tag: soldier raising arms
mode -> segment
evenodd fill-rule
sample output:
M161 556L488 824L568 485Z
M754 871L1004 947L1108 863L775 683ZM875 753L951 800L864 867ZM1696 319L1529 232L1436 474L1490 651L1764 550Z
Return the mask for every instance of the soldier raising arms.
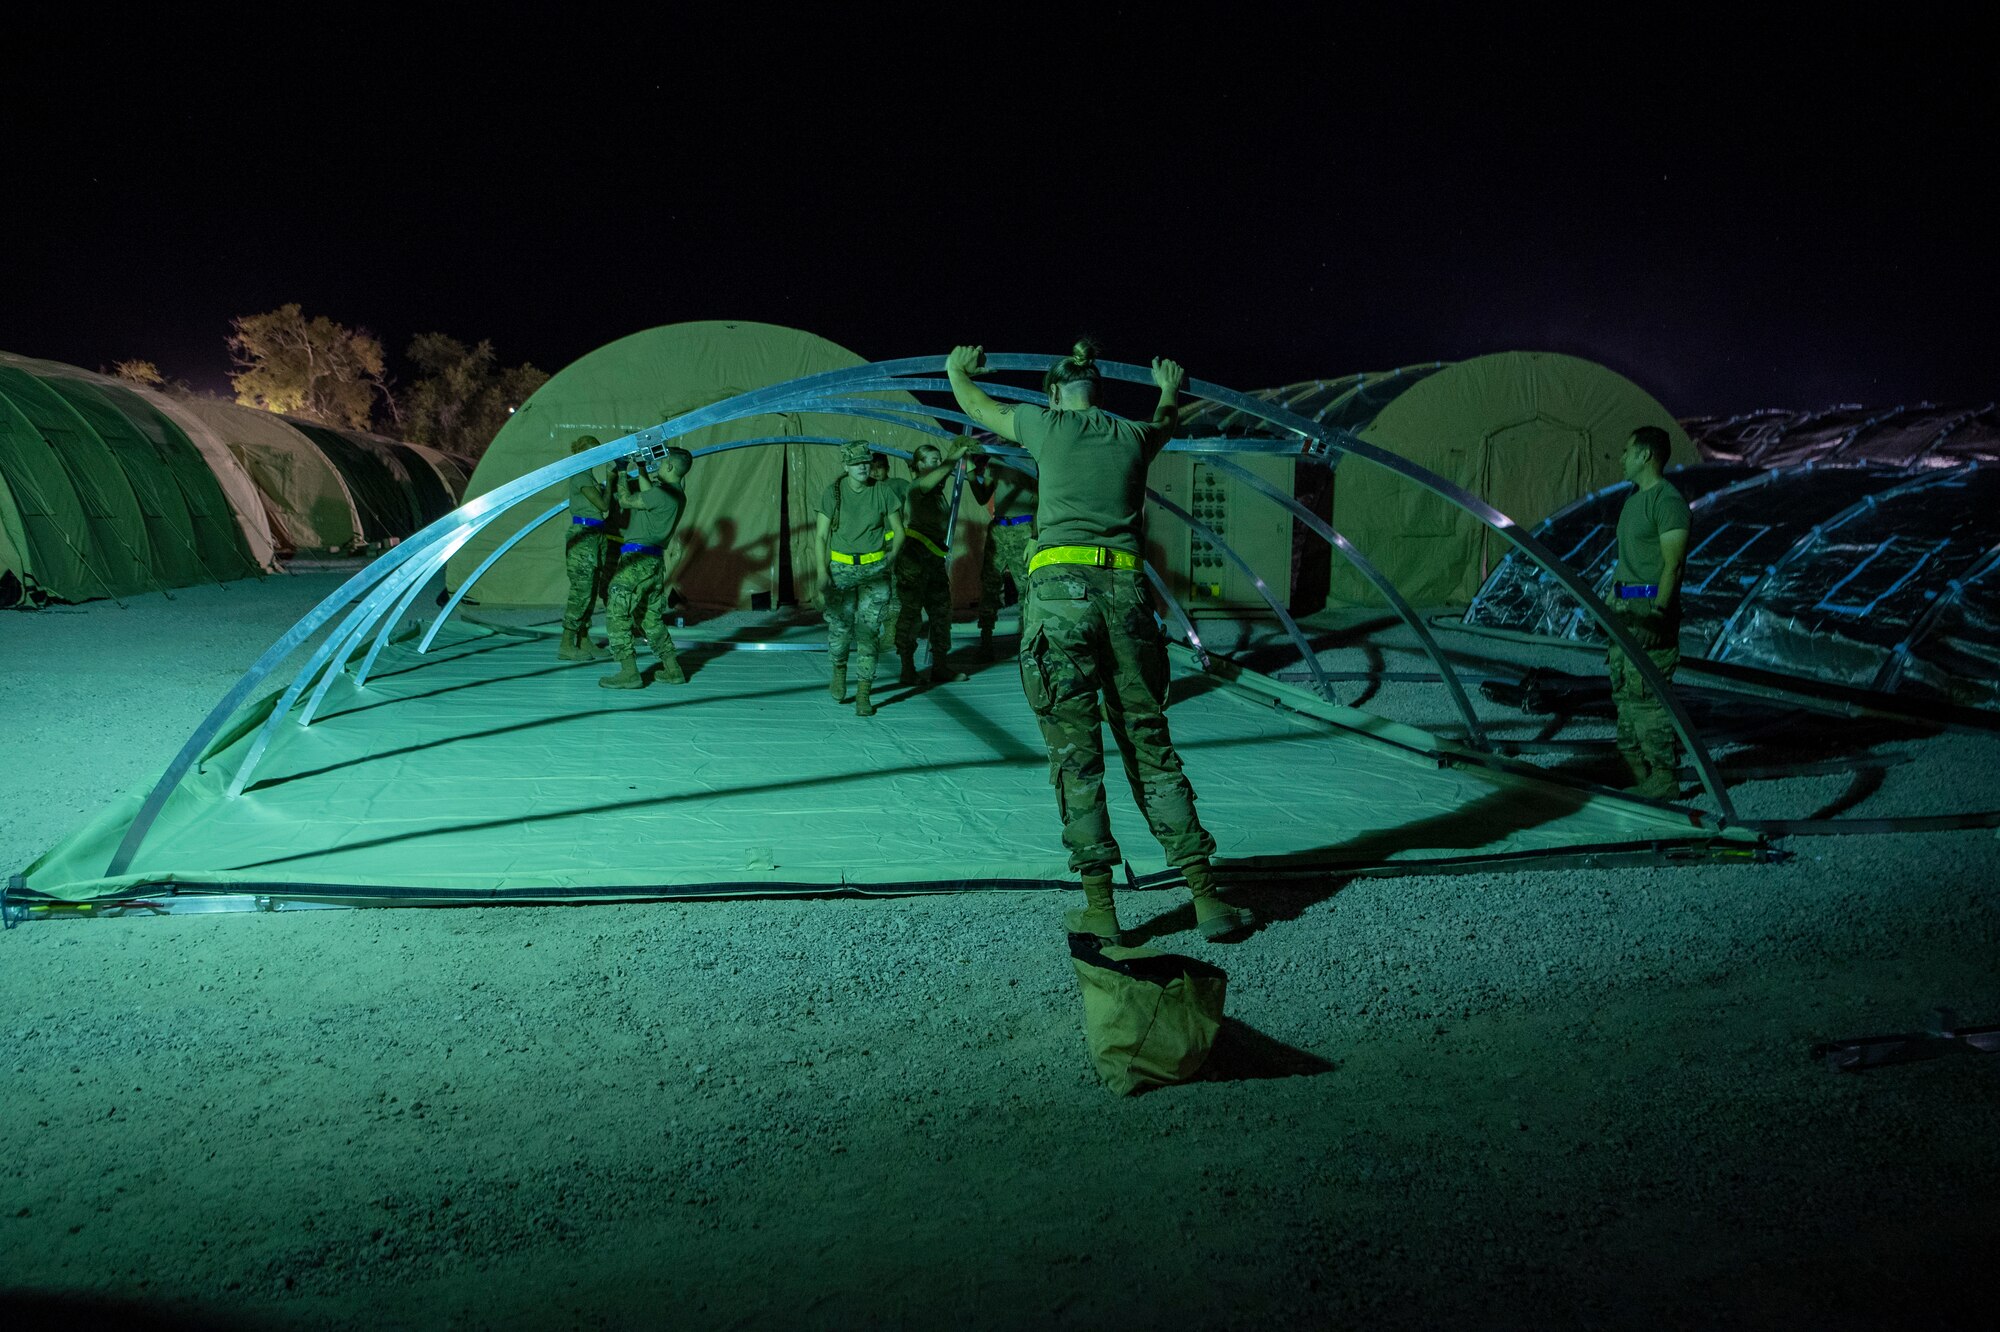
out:
M999 405L972 381L984 358L981 346L957 346L945 364L957 402L981 427L1026 449L1038 466L1037 542L1023 595L1020 666L1024 689L1045 737L1071 868L1080 874L1087 906L1064 917L1071 931L1119 937L1110 874L1121 859L1106 809L1100 703L1123 757L1129 784L1155 838L1186 879L1202 934L1218 939L1248 928L1252 918L1216 895L1210 859L1216 844L1195 813L1195 796L1170 737L1165 707L1170 669L1141 575L1146 467L1172 436L1184 371L1169 359L1152 363L1161 400L1152 421L1142 424L1116 419L1097 406L1100 379L1094 346L1079 342L1072 355L1053 364L1044 378L1049 407Z

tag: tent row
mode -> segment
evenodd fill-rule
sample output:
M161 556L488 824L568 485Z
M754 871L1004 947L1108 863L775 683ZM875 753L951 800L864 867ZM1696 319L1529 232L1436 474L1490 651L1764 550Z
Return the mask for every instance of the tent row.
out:
M1918 466L1810 461L1768 470L1741 463L1710 463L1672 470L1668 477L1689 501L1695 530L1683 577L1683 655L1873 691L1912 694L1965 706L2000 709L2000 467L1952 461L1932 453ZM1559 584L1524 559L1504 560L1464 613L1466 626L1528 633L1586 644L1603 641L1593 622ZM1549 517L1534 534L1604 596L1611 591L1617 515L1631 486L1622 483L1589 496Z
M1528 523L1619 477L1621 448L1633 427L1652 423L1669 431L1675 462L1693 462L1695 448L1668 412L1636 385L1602 366L1571 356L1523 351L1265 389L1261 396L1415 460ZM692 605L741 609L818 597L812 504L839 471L834 450L809 441L853 436L906 452L928 436L894 418L906 395L879 395L887 420L789 413L703 431L686 442L696 449L728 441L763 442L703 458L691 485L678 586ZM551 377L504 425L473 475L469 498L557 460L580 433L611 440L703 405L800 376L862 364L863 358L815 334L749 321L675 324L631 335L585 356ZM1261 583L1295 610L1313 611L1325 604L1380 604L1374 588L1247 481L1204 462L1200 452L1169 452L1155 462L1151 487L1228 543L1249 568L1236 567L1187 525L1156 511L1149 522L1149 557L1175 594L1196 612L1262 609ZM1414 603L1465 602L1504 553L1484 526L1452 505L1366 462L1342 462L1337 476L1274 451L1297 441L1268 439L1265 426L1225 410L1194 408L1179 435L1241 442L1231 460L1334 522ZM561 523L549 522L531 531L480 575L473 599L489 605L553 608L564 596ZM446 582L455 589L562 494L554 487L482 531L449 564ZM976 554L988 516L961 494L952 548ZM967 558L954 564L954 603L965 608L978 599L977 560Z
M85 600L251 576L278 567L278 558L304 552L344 553L391 545L456 507L469 479L464 465L439 451L350 430L335 429L217 400L159 393L71 366L0 354L0 605Z

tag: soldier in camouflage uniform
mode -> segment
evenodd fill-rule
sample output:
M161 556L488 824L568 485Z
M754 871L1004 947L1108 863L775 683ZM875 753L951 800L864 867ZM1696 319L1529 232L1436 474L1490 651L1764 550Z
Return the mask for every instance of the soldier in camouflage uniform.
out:
M1681 606L1678 589L1691 529L1690 508L1676 489L1662 478L1670 447L1669 435L1657 426L1641 426L1628 439L1622 460L1626 476L1636 487L1622 505L1617 525L1617 557L1612 608L1620 623L1663 677L1671 678L1678 665ZM1675 800L1682 794L1678 777L1680 742L1668 712L1615 642L1607 651L1607 665L1617 717L1617 746L1635 780L1629 791L1654 799Z
M1115 418L1095 406L1099 377L1092 346L1080 342L1072 356L1055 363L1044 378L1050 407L999 405L971 380L984 355L978 346L958 346L946 361L951 385L961 408L985 429L1026 449L1039 469L1038 536L1024 597L1020 665L1025 693L1045 736L1070 865L1080 876L1087 906L1064 917L1070 931L1119 938L1110 874L1123 857L1112 834L1103 788L1104 762L1099 708L1118 744L1133 795L1168 859L1185 876L1201 933L1215 940L1249 929L1251 915L1217 896L1210 860L1216 844L1196 815L1194 794L1172 742L1165 711L1170 669L1141 575L1146 466L1172 436L1183 370L1170 360L1155 360L1152 373L1162 393L1154 419L1144 425Z
M606 688L639 689L647 683L636 666L635 627L644 633L659 659L658 680L679 685L687 681L664 621L668 545L686 509L685 481L693 459L686 449L672 448L656 477L634 462L624 476L622 501L627 514L617 569L611 580L606 616L611 649L620 669L598 682Z
M850 655L856 681L855 714L865 717L875 714L871 691L895 561L904 539L904 492L899 482L879 480L872 475L867 442L854 439L841 447L844 475L826 487L820 498L816 515L821 567L827 577L822 591L831 671L829 691L836 703L844 702Z
M606 548L612 530L609 495L595 469L573 476L568 483L568 503L571 515L565 546L565 563L568 587L563 616L562 636L558 654L561 660L603 660L607 655L588 635L594 602L601 596L607 567ZM591 435L582 435L572 442L569 452L572 456L600 446L601 441Z
M921 684L915 656L919 618L924 619L932 655L928 683L937 684L966 679L949 665L952 617L948 526L951 516L941 483L956 472L936 445L924 444L915 449L915 477L904 484L909 543L897 562L895 573L895 641L902 665L901 685Z
M981 589L978 616L981 656L992 657L993 635L1004 592L1003 577L1012 574L1018 599L1025 603L1028 580L1027 562L1034 545L1035 482L1023 472L1008 466L997 480L991 475L988 459L982 454L972 457L969 486L975 502L983 506L992 503L992 518L987 528L981 556Z

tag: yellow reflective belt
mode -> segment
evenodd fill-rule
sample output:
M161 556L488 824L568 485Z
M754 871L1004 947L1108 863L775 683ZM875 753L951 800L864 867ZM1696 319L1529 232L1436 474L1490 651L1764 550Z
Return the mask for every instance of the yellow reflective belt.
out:
M885 530L883 535L884 549L875 552L859 555L852 555L829 549L829 557L832 562L849 565L874 563L884 559L888 553L887 548L897 534L892 530Z
M946 552L937 544L921 532L911 529L906 535L913 538L924 547L940 558L946 558Z
M1038 550L1029 561L1030 572L1048 565L1060 564L1105 567L1119 570L1136 571L1141 567L1141 561L1137 555L1096 546L1056 546Z

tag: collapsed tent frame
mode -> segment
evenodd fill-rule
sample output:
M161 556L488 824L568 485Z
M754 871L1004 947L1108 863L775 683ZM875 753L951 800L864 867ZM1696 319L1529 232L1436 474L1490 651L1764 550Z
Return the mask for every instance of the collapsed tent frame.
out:
M143 802L106 869L108 877L124 873L168 798L257 689L288 657L345 608L354 607L291 680L263 720L228 789L231 797L239 795L278 725L325 665L335 659L298 722L304 725L333 677L389 610L389 623L470 536L507 510L568 478L642 449L663 446L694 430L756 415L805 412L864 417L902 406L865 398L853 406L851 395L886 392L949 392L942 356L926 356L874 363L821 373L747 392L545 465L468 502L376 558L292 626L230 688L176 754ZM1315 422L1246 393L1192 378L1183 386L1188 395L1256 417L1298 439L1298 458L1329 469L1344 455L1383 467L1471 515L1534 561L1586 607L1660 700L1718 814L1687 810L1698 823L1721 828L1737 817L1716 765L1667 681L1589 587L1512 519L1462 487L1341 427ZM1058 357L1012 353L986 356L985 372L1040 372ZM1135 384L1152 383L1151 369L1128 363L1100 362L1105 377ZM1457 675L1405 603L1396 609L1417 632L1445 676ZM1260 588L1284 620L1302 655L1318 673L1316 653L1265 588ZM987 388L996 397L1039 404L1040 394L995 383ZM1358 553L1316 524L1312 529L1351 559ZM932 419L966 421L956 410L923 408ZM1497 763L1506 762L1475 747L1467 756ZM1219 440L1202 451L1229 452ZM1224 549L1211 531L1203 538ZM926 433L949 434L934 425Z

